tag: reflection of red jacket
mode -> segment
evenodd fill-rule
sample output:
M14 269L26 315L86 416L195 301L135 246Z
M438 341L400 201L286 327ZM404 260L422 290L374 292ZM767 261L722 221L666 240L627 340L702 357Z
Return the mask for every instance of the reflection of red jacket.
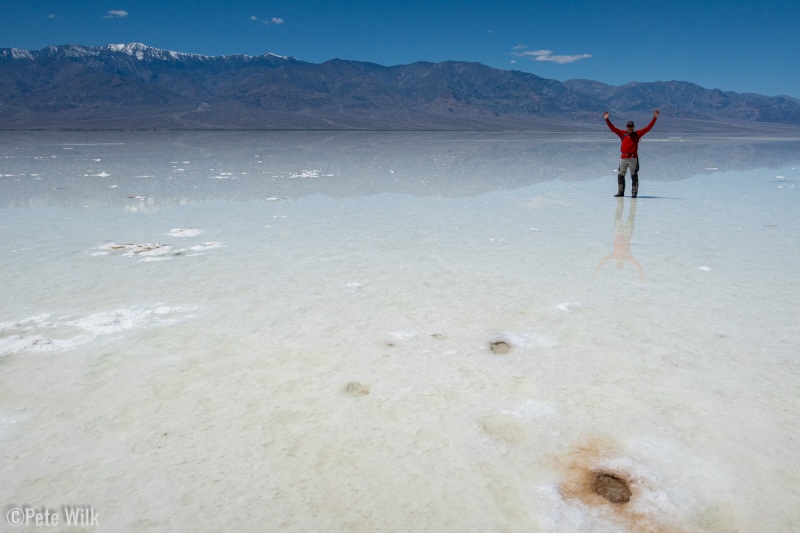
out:
M650 123L644 128L636 131L633 135L629 135L627 131L616 128L607 117L606 122L610 130L619 136L622 141L621 148L621 158L638 158L638 144L640 137L641 137L650 131L656 122L657 118L655 115Z

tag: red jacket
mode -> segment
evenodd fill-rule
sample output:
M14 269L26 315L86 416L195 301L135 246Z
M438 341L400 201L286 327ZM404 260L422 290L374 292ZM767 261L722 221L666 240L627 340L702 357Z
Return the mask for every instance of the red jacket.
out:
M638 130L636 130L634 135L629 135L627 131L616 128L607 117L605 120L610 130L619 136L622 141L621 148L621 158L638 158L638 143L640 138L650 131L656 122L657 118L655 115L650 123L645 128Z

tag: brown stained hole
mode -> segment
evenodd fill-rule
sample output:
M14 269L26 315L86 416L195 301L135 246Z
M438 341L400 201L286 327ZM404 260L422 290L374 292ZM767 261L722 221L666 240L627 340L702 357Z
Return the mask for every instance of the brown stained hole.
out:
M370 394L370 386L354 381L346 384L345 388L345 392L349 395L354 396L364 396Z
M604 506L610 503L620 504L630 501L633 493L630 477L623 472L600 467L598 463L602 463L605 459L619 454L618 447L613 441L597 438L583 443L556 460L564 470L564 478L560 487L562 495L567 499L577 499L590 506Z
M511 345L504 341L495 341L490 343L490 348L493 353L500 355L504 355L509 353L511 349Z
M620 504L629 502L632 494L627 481L613 474L605 472L596 472L594 480L594 492L614 504Z
M560 471L559 493L565 501L577 503L597 512L598 519L612 521L622 526L625 531L634 531L638 533L685 533L695 529L685 529L667 517L658 514L658 506L642 495L642 484L652 483L639 478L632 472L619 469L604 468L602 464L625 453L616 442L606 437L599 436L587 438L571 449L551 457L552 464ZM644 493L654 493L652 487Z

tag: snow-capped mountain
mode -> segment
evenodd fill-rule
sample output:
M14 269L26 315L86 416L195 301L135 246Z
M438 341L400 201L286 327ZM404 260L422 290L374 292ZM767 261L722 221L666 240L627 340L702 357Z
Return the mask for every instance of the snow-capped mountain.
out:
M647 119L654 108L660 108L663 116L701 122L723 120L752 124L800 124L800 101L786 97L773 97L709 90L687 82L641 83L615 87L579 79L564 83L517 71L498 70L481 64L453 61L392 66L336 59L318 65L275 54L212 56L174 52L135 43L90 47L74 45L52 46L36 51L0 48L0 128L245 129L468 129L604 128L598 116L606 108L616 115L631 114L639 121Z

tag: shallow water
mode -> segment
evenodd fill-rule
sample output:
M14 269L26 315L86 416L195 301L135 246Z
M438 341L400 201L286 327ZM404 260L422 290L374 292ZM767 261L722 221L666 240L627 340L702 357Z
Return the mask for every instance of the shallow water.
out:
M62 505L86 504L99 514L95 530L482 531L600 532L647 531L792 531L799 527L797 450L800 358L800 217L800 141L787 139L649 135L643 142L640 198L614 199L617 140L606 135L359 133L5 133L0 134L0 372L0 436L4 516L14 507L60 510ZM630 502L612 504L591 490L597 472L618 475L630 485ZM511 346L505 355L490 349L499 340Z

